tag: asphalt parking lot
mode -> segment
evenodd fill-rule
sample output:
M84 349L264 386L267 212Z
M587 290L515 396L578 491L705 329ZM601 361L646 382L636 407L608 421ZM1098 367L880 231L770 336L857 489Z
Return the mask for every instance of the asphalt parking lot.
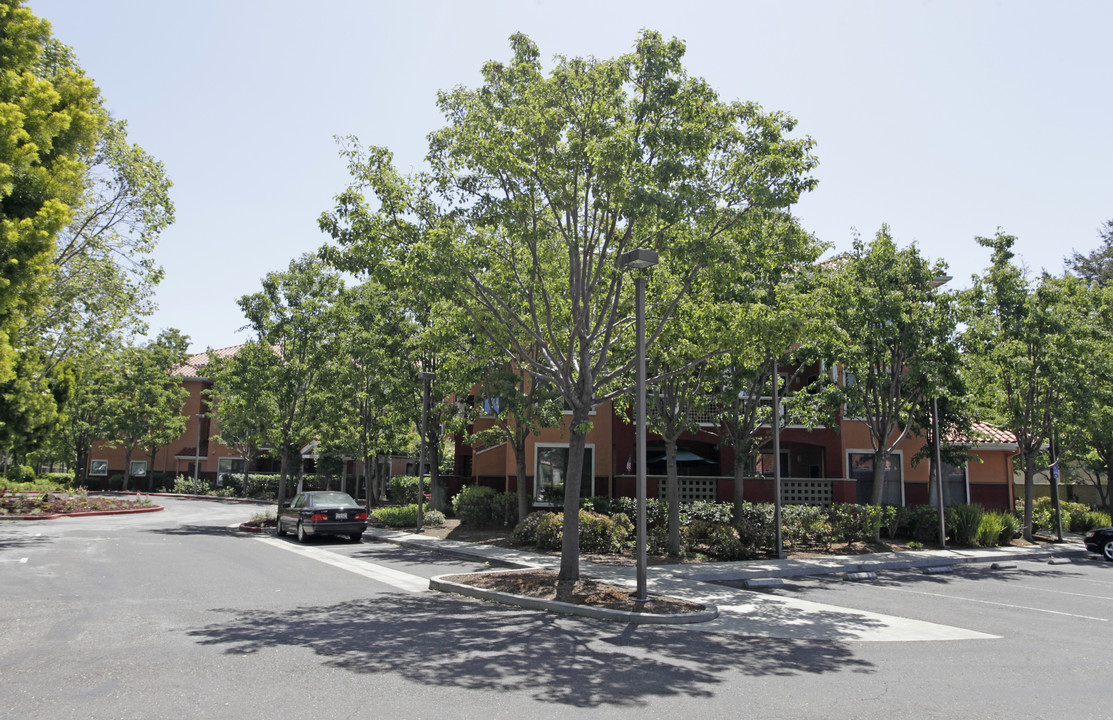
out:
M848 581L839 576L793 578L784 581L783 585L760 590L763 594L803 600L843 608L889 615L962 628L1003 638L1024 634L1031 639L1033 633L1050 638L1078 632L1080 625L1093 628L1093 632L1104 637L1113 637L1113 564L1095 557L1056 562L1019 560L994 568L989 565L954 566L950 572L928 573L914 570L883 572L871 579Z

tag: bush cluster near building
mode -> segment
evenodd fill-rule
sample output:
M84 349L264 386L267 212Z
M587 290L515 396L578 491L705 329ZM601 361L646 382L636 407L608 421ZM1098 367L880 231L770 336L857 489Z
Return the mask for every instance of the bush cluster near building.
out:
M785 548L798 551L829 551L833 545L869 541L876 535L915 547L938 541L938 509L929 505L904 507L837 504L830 507L790 506L782 507L782 537ZM733 505L726 503L698 502L681 505L682 555L717 560L744 560L770 555L775 547L774 505L767 503L744 503L740 522L733 519ZM631 520L635 513L635 500L628 498L586 498L580 514L580 551L600 553L623 552L634 541L634 532ZM1020 521L1017 514L985 511L980 505L955 505L946 509L947 540L955 545L992 547L1010 544L1019 535ZM561 548L561 516L556 512L540 511L532 513L514 528L511 538L517 544L535 546L545 551ZM654 554L666 553L667 525L667 504L659 499L647 500L647 549ZM1064 528L1076 533L1110 524L1110 517L1084 505L1063 502L1062 507ZM1041 528L1050 529L1055 514L1049 502L1039 504L1038 522Z

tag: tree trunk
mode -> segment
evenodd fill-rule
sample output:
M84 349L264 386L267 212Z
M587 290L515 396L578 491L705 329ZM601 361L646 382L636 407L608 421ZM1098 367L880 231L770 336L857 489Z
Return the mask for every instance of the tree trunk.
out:
M678 558L681 549L679 495L677 463L676 457L677 445L675 437L665 437L666 453L667 479L668 528L667 551L669 556Z
M558 583L574 582L579 580L579 550L578 539L580 494L583 478L583 463L586 440L586 434L582 429L587 421L588 412L577 410L572 414L564 492L563 517L563 532L560 569L558 575Z
M430 509L443 511L443 492L440 486L439 474L440 452L440 439L437 432L433 431L433 437L431 441L427 441L428 449L427 453L430 464Z
M733 465L734 485L734 490L733 494L734 502L734 518L736 523L742 522L742 509L744 502L744 480L746 468L746 454L743 448L735 444L735 452Z
M885 473L888 457L888 453L881 451L876 451L874 455L873 480L873 486L871 492L871 504L880 507L882 503L884 489ZM881 526L877 525L874 530L873 541L879 541ZM774 461L779 463L779 458Z
M1023 537L1029 542L1033 542L1033 518L1034 498L1035 452L1025 452L1024 457L1024 472L1025 476L1024 497Z
M277 502L280 508L286 496L289 459L289 452L288 443L284 442L281 447L280 468L280 478L279 482Z
M129 447L125 447L125 464L122 485L122 491L127 491L130 477L130 465L132 454L132 449Z
M148 493L153 492L153 478L156 458L158 450L157 447L152 447L150 454L150 462L147 470L148 488Z
M526 483L526 459L525 455L526 437L515 438L513 449L515 454L517 505L518 522L524 520L529 513L531 504Z

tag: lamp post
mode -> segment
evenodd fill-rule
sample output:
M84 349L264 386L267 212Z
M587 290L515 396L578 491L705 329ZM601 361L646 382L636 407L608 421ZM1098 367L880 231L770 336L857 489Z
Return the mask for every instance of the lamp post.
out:
M945 508L941 456L941 426L938 408L938 393L932 398L932 422L933 428L932 432L934 441L935 470L937 486L939 537L940 548L946 549L946 531ZM938 275L932 279L930 284L933 291L951 280L953 276L945 275Z
M419 372L417 376L419 380L423 381L423 394L422 413L417 492L417 509L416 532L421 533L423 529L423 480L426 450L427 420L429 405L430 384L435 379L435 372Z
M772 358L772 407L773 447L774 487L774 520L776 531L776 553L778 560L785 557L783 541L782 520L782 485L780 455L780 439L781 425L780 390L779 385L780 379L778 363L776 358Z
M938 397L933 397L932 415L936 478L937 484L939 533L939 541L942 549L947 549L946 538L945 513L941 456L940 422L938 408Z
M636 542L637 589L634 599L637 603L647 601L647 543L646 520L646 404L645 292L646 278L645 273L639 273L634 277L636 292L636 449L636 493L637 497ZM625 269L647 269L657 264L659 259L657 252L644 249L637 249L623 254L619 260L619 267Z
M199 494L199 467L201 458L200 449L201 451L202 420L205 415L200 413L195 415L197 422L197 441L195 451L194 474L194 494Z

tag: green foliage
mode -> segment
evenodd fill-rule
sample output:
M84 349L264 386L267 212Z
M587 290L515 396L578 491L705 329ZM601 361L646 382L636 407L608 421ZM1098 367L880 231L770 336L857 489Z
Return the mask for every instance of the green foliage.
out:
M414 503L400 506L391 506L378 508L372 511L370 519L375 525L393 528L416 527L417 521L418 505ZM424 525L435 527L445 525L445 516L439 511L425 508L422 514Z
M930 505L915 505L913 506L905 506L897 510L898 520L898 530L895 537L903 537L910 538L923 542L938 542L939 536L939 509Z
M1112 525L1110 514L1098 511L1087 511L1087 512L1076 514L1072 514L1072 532L1076 532L1083 533L1095 528L1108 527Z
M537 530L545 516L555 514L547 511L536 511L531 513L517 524L511 534L511 540L514 544L521 545L535 545L538 543L537 538Z
M0 385L4 386L4 402L0 404L0 429L12 420L8 413L27 404L15 396L22 388L39 395L38 383L28 382L45 368L34 368L36 375L26 374L32 368L25 354L35 354L23 332L44 305L57 235L73 217L72 209L80 204L88 169L85 161L91 154L107 116L95 85L74 62L72 53L51 36L49 23L35 16L22 2L7 2L0 13L0 33L4 48L0 62L0 114L3 118L3 137L0 146ZM9 439L0 450L10 450L14 439Z
M612 553L619 552L625 547L628 537L632 534L634 529L629 519L623 514L609 516L581 510L579 518L579 543L581 551L591 553Z
M773 503L758 503L742 502L740 509L741 518L735 524L740 540L745 546L756 549L774 547L776 538L776 530L774 522L775 509Z
M831 510L831 521L835 526L838 537L844 541L849 542L867 541L877 536L880 529L889 525L896 512L895 508L888 506L845 504L835 504Z
M348 147L345 151L353 181L319 225L345 248L337 253L346 268L407 285L412 291L438 295L464 307L507 359L550 381L571 410L569 442L575 457L583 449L592 405L620 391L631 333L621 332L629 315L632 285L615 260L630 249L652 249L664 254L679 275L738 260L723 238L727 231L761 209L788 207L815 184L810 139L789 137L796 122L785 114L764 112L756 103L723 102L704 80L689 77L683 68L684 44L644 30L633 51L613 59L559 57L550 71L545 71L538 48L526 35L514 34L510 60L484 64L481 88L456 87L437 98L448 124L429 135L428 172L407 177L396 170L388 149ZM578 507L582 468L570 467L565 485L570 510ZM562 578L578 577L578 557L571 542L561 561ZM656 304L663 324L675 306L670 292Z
M514 493L501 493L491 487L474 485L462 488L452 501L453 511L463 526L474 527L504 526L514 524L517 511L517 499Z
M418 483L419 478L415 476L391 476L389 483L389 497L395 503L400 505L417 504ZM428 491L428 487L425 483L425 490Z
M7 478L12 481L18 483L29 483L35 480L36 475L32 467L23 465L13 465L8 469Z
M981 519L979 527L976 533L976 544L985 547L993 547L999 545L1002 536L1006 529L1005 522L1001 519L1001 514L989 512L984 514Z
M1019 522L1012 513L998 512L984 512L977 534L977 544L984 547L1007 546L1019 531Z
M827 521L828 512L825 508L816 506L796 505L789 505L782 508L782 537L786 546L795 548L808 544L814 544L826 546L830 545L833 529Z
M964 546L972 546L977 544L984 511L980 505L976 504L963 504L947 507L945 520L950 536L956 544Z
M534 529L535 545L542 550L556 550L561 548L563 537L563 521L562 516L556 513L544 513L537 519Z
M751 559L755 554L755 548L744 543L738 530L729 524L702 520L696 520L686 527L686 538L689 551L705 555L711 559L727 561Z
M610 516L582 509L579 513L579 547L583 552L596 553L611 553L620 552L625 546L629 537L633 531L633 526L627 517L620 513ZM539 511L532 513L516 526L510 537L515 544L534 545L543 550L555 550L560 548L563 536L563 522L560 514L551 512Z
M721 524L731 524L733 520L733 504L710 501L696 501L696 502L681 504L681 511L682 523L689 522L702 521Z
M914 244L900 250L885 224L868 246L856 237L853 250L829 276L829 298L843 342L838 345L836 358L843 371L842 398L850 417L860 418L869 429L874 451L894 449L915 422L925 399L940 391L948 371L960 362L953 338L959 323L953 296L933 290L934 278L946 273L944 262L929 263ZM884 482L876 481L871 504L879 505L883 502Z

